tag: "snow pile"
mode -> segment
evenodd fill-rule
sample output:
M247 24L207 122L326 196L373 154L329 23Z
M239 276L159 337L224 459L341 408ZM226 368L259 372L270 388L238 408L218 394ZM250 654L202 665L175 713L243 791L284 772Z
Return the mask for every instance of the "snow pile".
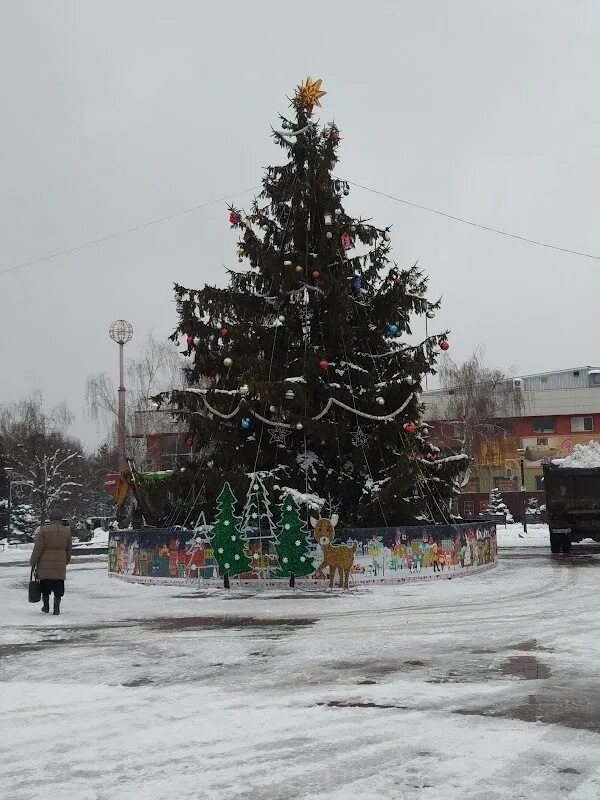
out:
M102 527L98 527L93 532L91 539L86 542L80 542L76 543L77 548L100 547L107 547L108 545L109 532L105 531Z
M560 459L554 459L552 463L563 468L600 468L600 443L592 439L588 444L577 444L570 455Z

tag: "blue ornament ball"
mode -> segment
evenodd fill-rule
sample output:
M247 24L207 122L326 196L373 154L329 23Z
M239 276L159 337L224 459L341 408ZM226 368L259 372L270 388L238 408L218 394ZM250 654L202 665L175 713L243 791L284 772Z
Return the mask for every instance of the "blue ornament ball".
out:
M241 422L241 429L246 430L250 429L251 425L251 420L248 418L244 418Z
M390 324L388 327L389 332L393 335L396 335L398 332L398 326L395 324Z
M362 281L360 277L358 275L354 280L354 288L358 290L361 289L362 283Z
M178 314L182 315L184 312L184 307L181 303L176 306L176 310Z

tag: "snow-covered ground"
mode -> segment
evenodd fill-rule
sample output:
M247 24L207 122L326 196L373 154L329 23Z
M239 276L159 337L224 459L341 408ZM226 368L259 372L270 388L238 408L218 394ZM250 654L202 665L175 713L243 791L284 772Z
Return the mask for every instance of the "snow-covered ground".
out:
M497 525L497 540L499 548L514 547L544 547L549 548L549 532L547 524L527 525L526 533L522 524L514 523L505 527L501 524Z
M354 590L348 593L230 592L130 585L107 577L105 561L84 559L70 568L63 616L47 617L26 602L27 552L0 555L0 606L4 612L0 636L0 796L5 800L129 800L133 799L280 800L380 800L504 800L508 798L590 800L600 797L600 686L598 681L600 602L600 554L551 557L547 547L502 550L499 567L479 576L430 584Z

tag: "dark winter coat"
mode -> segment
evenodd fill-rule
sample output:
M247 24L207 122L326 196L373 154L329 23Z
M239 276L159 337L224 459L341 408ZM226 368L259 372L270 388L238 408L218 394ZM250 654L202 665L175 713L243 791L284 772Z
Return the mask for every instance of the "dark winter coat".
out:
M36 537L34 548L30 560L30 566L36 566L39 579L64 580L66 575L66 566L71 562L72 540L70 527L63 525L59 522L51 522L42 525Z

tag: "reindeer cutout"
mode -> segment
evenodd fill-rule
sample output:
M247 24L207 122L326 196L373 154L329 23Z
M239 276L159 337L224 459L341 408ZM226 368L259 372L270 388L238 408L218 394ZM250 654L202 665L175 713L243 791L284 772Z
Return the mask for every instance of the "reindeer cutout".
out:
M323 575L322 569L329 567L329 587L333 588L335 572L339 571L339 586L347 589L350 572L352 568L355 553L357 549L357 541L352 546L344 545L334 545L335 533L335 527L338 521L338 516L334 513L330 519L322 518L318 520L311 518L311 524L314 529L314 537L322 549L324 558L316 571L317 575Z

